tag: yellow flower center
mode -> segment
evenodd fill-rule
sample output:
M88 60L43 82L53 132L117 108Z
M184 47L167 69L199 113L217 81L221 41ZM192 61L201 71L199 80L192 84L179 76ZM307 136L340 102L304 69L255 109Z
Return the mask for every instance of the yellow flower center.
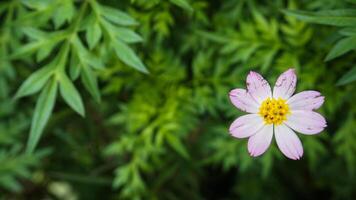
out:
M264 100L261 105L259 109L259 113L263 118L265 123L268 124L280 125L281 123L287 119L287 115L290 114L289 106L288 105L285 100L280 98L276 99L272 98L267 98L269 99Z

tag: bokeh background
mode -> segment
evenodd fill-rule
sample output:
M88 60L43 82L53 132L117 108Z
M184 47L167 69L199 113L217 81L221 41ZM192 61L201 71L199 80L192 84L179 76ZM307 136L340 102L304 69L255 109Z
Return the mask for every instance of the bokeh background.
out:
M356 93L355 81L356 13L354 0L277 0L273 1L243 0L55 0L1 0L0 5L0 199L161 199L165 200L188 199L192 200L209 199L354 199L356 195ZM297 90L318 90L327 98L320 111L326 118L329 126L321 134L313 136L300 135L304 148L304 157L299 161L292 161L283 156L274 142L266 153L257 159L248 156L246 140L239 140L229 136L228 127L233 120L243 114L229 102L228 93L232 88L245 87L246 74L251 70L259 71L273 85L278 74L293 66L298 74Z

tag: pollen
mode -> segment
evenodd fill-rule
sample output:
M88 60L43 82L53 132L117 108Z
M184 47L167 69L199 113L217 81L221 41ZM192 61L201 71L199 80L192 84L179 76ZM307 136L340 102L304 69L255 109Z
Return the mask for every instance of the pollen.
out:
M259 113L262 117L263 118L265 123L268 124L280 125L281 123L287 119L287 117L290 113L289 107L285 100L280 98L276 99L272 98L267 98L269 99L264 100L261 105L259 109Z

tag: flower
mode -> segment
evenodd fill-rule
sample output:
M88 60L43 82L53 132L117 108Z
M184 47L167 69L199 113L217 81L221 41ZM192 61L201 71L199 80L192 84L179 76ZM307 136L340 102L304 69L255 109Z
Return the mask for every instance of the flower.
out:
M313 110L317 109L324 103L324 98L318 91L304 91L293 95L296 88L297 77L294 69L289 69L280 75L276 82L272 92L269 83L258 73L251 71L247 77L247 90L243 89L233 89L229 94L231 102L239 109L248 113L236 119L231 125L229 129L230 134L237 138L245 138L249 137L248 142L248 150L251 156L256 157L261 155L267 150L271 143L273 135L275 135L277 145L283 154L287 157L294 160L299 160L303 154L303 148L300 140L294 131L308 135L319 134L326 126L326 121L323 116Z

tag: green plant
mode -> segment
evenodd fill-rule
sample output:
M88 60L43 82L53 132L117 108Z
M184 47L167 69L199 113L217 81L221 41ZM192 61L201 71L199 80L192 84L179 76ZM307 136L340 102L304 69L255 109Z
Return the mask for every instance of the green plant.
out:
M57 90L59 89L60 94L70 107L83 117L85 113L81 96L72 82L80 76L83 85L96 101L100 103L100 94L97 82L97 77L94 71L102 69L107 60L103 59L97 59L99 55L109 55L113 53L124 63L140 71L147 73L146 68L134 52L127 44L139 42L143 39L131 30L128 26L133 26L137 24L135 20L125 13L113 8L102 5L95 1L86 1L77 6L70 0L65 1L43 2L37 4L33 1L28 1L9 3L9 7L25 10L23 14L17 17L10 25L21 28L15 31L21 31L21 35L28 39L28 43L15 49L11 56L12 59L22 59L34 54L36 55L35 64L44 61L46 64L26 79L16 94L16 98L22 97L34 94L42 90L35 108L30 134L27 147L28 152L32 152L37 144L45 126L52 112L56 100ZM78 34L85 34L85 40L84 42ZM54 23L53 27L47 26L50 20ZM42 16L46 16L39 20L35 20L37 16ZM47 29L47 32L40 29Z
M335 26L342 28L338 31L342 38L337 41L326 57L324 61L329 61L345 54L355 49L356 49L356 9L348 8L350 9L322 10L324 11L313 12L293 10L285 10L284 12L289 15L297 18L304 21L314 23ZM347 84L356 80L356 67L352 67L350 70L341 77L337 83L337 85L342 85Z
M352 199L355 195L355 153L354 137L356 108L353 101L356 97L353 69L345 78L341 78L353 65L355 58L352 50L329 61L323 62L333 44L351 37L353 27L341 27L343 36L334 30L338 27L312 25L299 19L299 13L291 10L320 10L319 16L331 18L340 9L351 8L352 4L342 1L321 0L309 1L262 1L232 0L218 1L200 0L196 1L168 0L4 0L0 4L0 199L42 199L46 198L113 199L288 199L298 198ZM227 129L235 118L243 114L235 109L228 99L230 89L245 87L245 76L252 70L260 72L272 84L280 73L293 66L298 76L298 90L319 90L325 97L325 103L319 111L327 118L328 126L322 134L312 137L300 137L304 147L304 157L298 162L289 161L272 146L264 156L254 159L247 154L245 141L231 138ZM332 10L331 14L323 14L324 10ZM281 10L295 13L285 15Z

